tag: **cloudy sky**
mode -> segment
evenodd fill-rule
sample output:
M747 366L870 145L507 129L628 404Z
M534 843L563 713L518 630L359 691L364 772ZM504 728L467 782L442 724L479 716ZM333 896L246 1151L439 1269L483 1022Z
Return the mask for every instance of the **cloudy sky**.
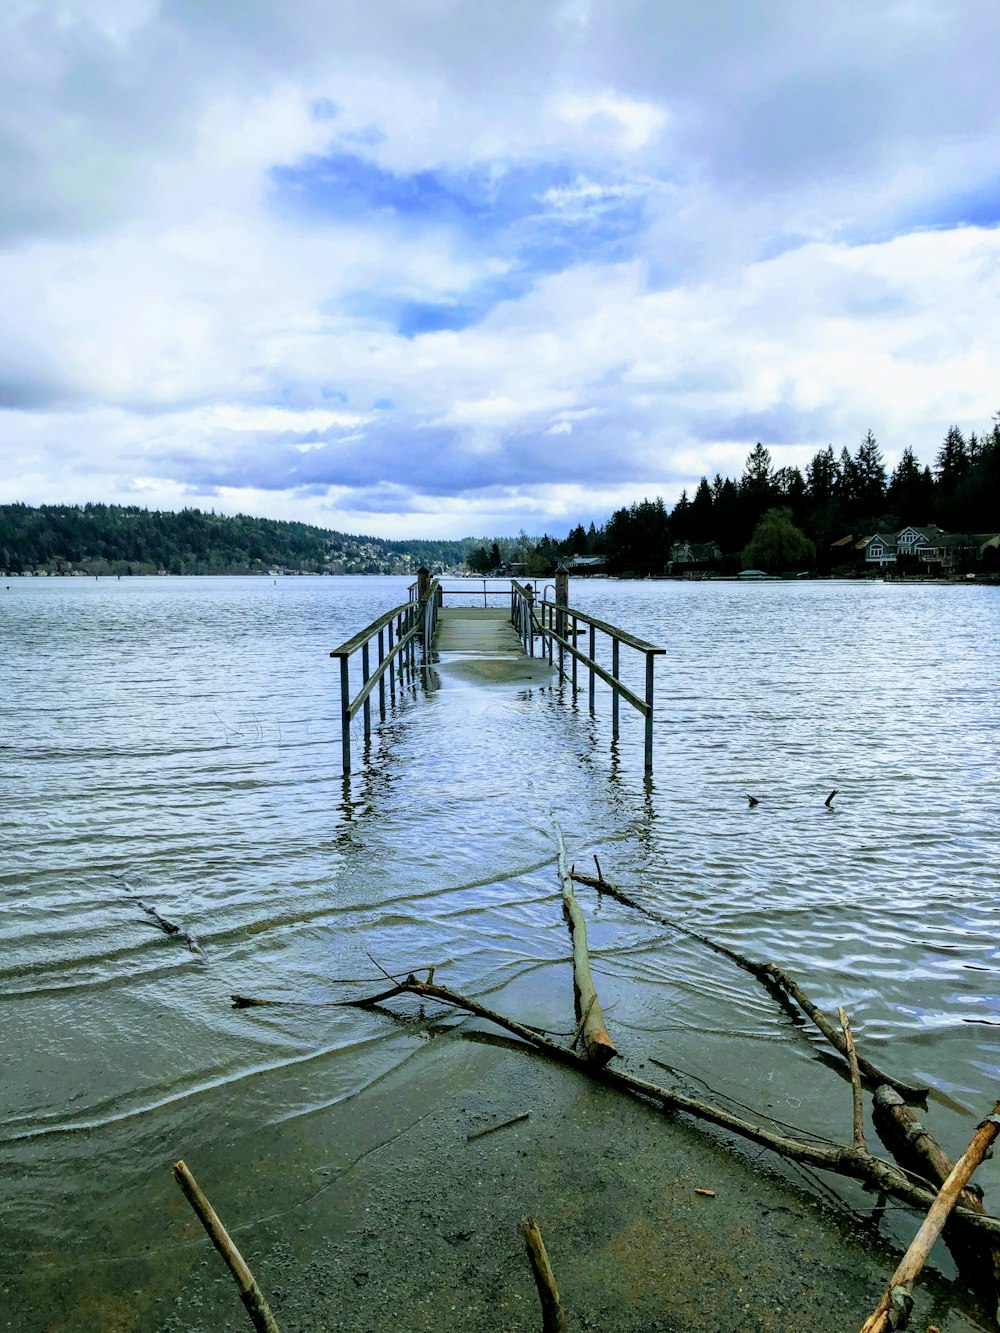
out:
M673 501L703 473L737 475L757 439L768 445L777 464L802 464L828 442L854 450L870 426L891 464L907 444L930 463L949 423L980 429L1000 407L1000 5L988 0L440 0L3 0L0 20L0 500L140 503L151 508L216 507L392 536L564 531L647 494Z

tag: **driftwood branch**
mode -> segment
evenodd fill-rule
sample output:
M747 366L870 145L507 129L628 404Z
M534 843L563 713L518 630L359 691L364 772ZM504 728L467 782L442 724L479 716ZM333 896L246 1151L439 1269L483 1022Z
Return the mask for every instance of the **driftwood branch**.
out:
M914 1239L892 1277L876 1309L862 1326L861 1333L888 1333L892 1329L905 1328L912 1305L912 1288L962 1191L981 1162L1000 1131L1000 1100L989 1117L980 1123L968 1147L943 1184Z
M804 990L785 970L773 963L762 964L677 921L655 913L624 891L605 880L574 872L572 878L597 890L638 911L650 919L693 939L753 975L774 993L788 996L843 1056L847 1059L847 1046L843 1035L825 1013L819 1009ZM929 1088L909 1084L886 1073L859 1054L858 1065L863 1081L872 1088L885 1084L893 1088L909 1101L925 1101Z
M260 1333L281 1333L263 1294L245 1261L207 1198L182 1160L174 1164L172 1174L200 1220L213 1244L226 1263L239 1289L241 1299L255 1328Z
M190 951L198 957L204 959L205 955L195 938L175 923L162 916L155 907L148 905L139 898L134 896L132 897L142 911L152 918L155 925L167 935L184 941Z
M916 1207L927 1209L935 1198L934 1192L915 1182L899 1167L865 1150L839 1145L828 1146L784 1136L680 1090L661 1086L621 1070L599 1066L554 1041L535 1028L493 1010L474 999L435 983L420 982L412 973L405 980L375 995L332 1003L329 1007L373 1008L399 995L410 994L420 998L436 1000L489 1022L517 1036L555 1061L572 1067L598 1081L671 1110L685 1112L806 1165L865 1182L874 1189ZM957 1206L954 1219L966 1227L1000 1241L1000 1218ZM242 1006L259 1003L254 997L233 997Z
M607 1031L603 1014L597 995L590 966L585 918L575 896L571 875L567 862L566 851L561 831L556 824L559 846L558 863L564 914L569 926L572 941L575 1003L577 1017L581 1025L587 1057L597 1064L604 1065L618 1053Z
M876 1090L873 1100L873 1119L878 1132L902 1166L915 1169L937 1186L941 1186L954 1170L954 1164L919 1118L893 1089L883 1086ZM955 1237L950 1226L945 1229L945 1236L952 1245L957 1263L974 1281L991 1280L994 1295L1000 1288L1000 1245L984 1243L981 1238L968 1236ZM985 1216L986 1210L982 1198L976 1187L966 1187L960 1194L958 1203L972 1212Z
M838 1013L846 1045L851 1077L852 1093L852 1137L853 1145L856 1150L864 1150L866 1146L864 1132L864 1116L862 1090L857 1055L848 1017L844 1008L840 1006Z
M529 1216L522 1221L521 1228L526 1250L537 1288L542 1311L542 1333L565 1333L569 1328L569 1321L563 1308L555 1278L536 1219Z

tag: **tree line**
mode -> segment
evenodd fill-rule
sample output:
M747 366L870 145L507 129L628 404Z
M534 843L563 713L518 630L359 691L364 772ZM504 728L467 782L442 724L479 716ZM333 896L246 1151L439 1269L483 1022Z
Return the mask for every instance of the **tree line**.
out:
M461 566L474 542L470 537L455 541L411 541L387 542L377 537L343 533L292 521L271 520L244 515L226 516L193 508L174 513L151 511L138 507L90 503L81 506L8 504L0 506L0 570L13 574L28 572L110 574L260 574L272 569L302 573L407 573L426 562L430 568Z
M932 523L956 534L1000 532L1000 413L988 430L966 436L956 426L949 429L931 466L922 466L908 447L890 474L871 430L853 453L827 445L804 467L774 467L770 451L760 442L751 450L740 478L702 477L691 496L685 490L669 511L662 498L644 499L615 511L601 527L577 525L562 540L548 535L478 539L393 541L324 529L301 523L187 509L174 513L121 505L0 505L0 570L15 574L35 571L104 574L246 574L278 569L304 573L406 573L423 564L435 572L464 567L481 574L517 565L527 576L549 576L560 561L573 556L600 556L609 574L643 576L665 573L679 544L690 546L689 568L829 571L851 558L831 544L849 533L858 536Z
M615 511L601 528L574 528L562 542L546 536L535 542L497 539L490 547L482 545L470 555L470 567L493 568L502 561L519 560L527 574L550 574L559 560L578 554L602 555L609 574L647 576L665 573L675 546L687 543L693 558L688 564L736 572L742 567L827 572L852 558L831 544L850 533L856 537L933 524L948 532L985 534L1000 532L1000 413L989 430L966 437L958 427L949 428L932 466L922 466L908 446L890 474L875 436L869 431L853 454L844 446L838 455L831 444L816 453L806 467L774 467L770 451L760 442L751 450L740 478L702 477L692 496L685 490L670 511L661 498L644 499Z

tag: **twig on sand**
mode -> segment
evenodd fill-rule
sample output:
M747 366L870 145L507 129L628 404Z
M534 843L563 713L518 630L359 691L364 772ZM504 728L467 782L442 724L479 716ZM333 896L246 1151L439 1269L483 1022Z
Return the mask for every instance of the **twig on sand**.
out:
M569 1320L563 1308L555 1278L536 1218L529 1216L522 1221L521 1229L537 1289L542 1310L542 1333L565 1333L569 1328Z
M467 1135L467 1142L471 1142L526 1120L530 1118L530 1112L523 1112L504 1121L483 1127L472 1132Z
M173 1165L172 1174L200 1220L213 1244L226 1263L239 1289L241 1299L255 1328L260 1333L281 1333L263 1294L251 1271L212 1206L184 1162L180 1160Z

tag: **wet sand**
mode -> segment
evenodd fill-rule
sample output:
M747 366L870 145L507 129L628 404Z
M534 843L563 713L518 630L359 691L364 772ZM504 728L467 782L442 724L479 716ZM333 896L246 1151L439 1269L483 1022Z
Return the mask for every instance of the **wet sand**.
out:
M469 1022L427 1027L414 1055L382 1080L337 1106L261 1130L252 1140L185 1144L184 1156L252 1266L285 1333L310 1330L537 1330L541 1318L518 1227L523 1215L537 1215L574 1329L633 1330L803 1330L824 1333L857 1328L874 1305L896 1256L871 1227L855 1224L777 1172L772 1158L595 1084ZM157 1174L146 1259L96 1261L84 1282L79 1272L32 1285L27 1304L8 1304L8 1327L56 1332L81 1328L198 1333L233 1333L249 1327L235 1286L171 1180L166 1160ZM957 1333L981 1326L950 1306L956 1292L933 1272L919 1288L912 1328ZM469 1143L469 1132L527 1111L531 1118ZM412 1019L419 1015L413 1000L400 1007Z

